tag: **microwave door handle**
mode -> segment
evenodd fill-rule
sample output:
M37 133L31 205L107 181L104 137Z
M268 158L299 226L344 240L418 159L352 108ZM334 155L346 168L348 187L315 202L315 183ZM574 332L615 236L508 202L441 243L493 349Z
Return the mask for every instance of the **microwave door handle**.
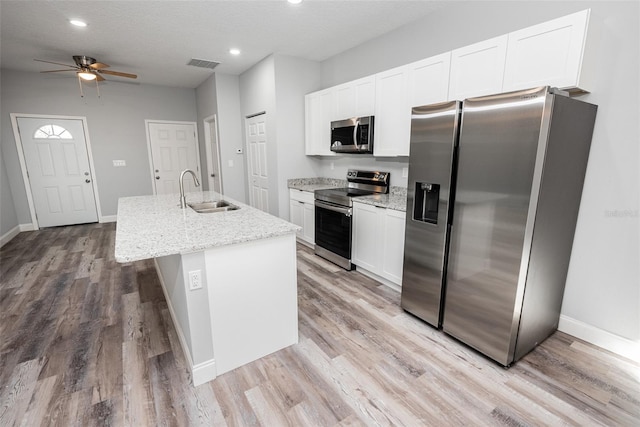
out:
M358 142L357 133L359 128L360 122L359 120L356 120L354 128L353 137L354 145L357 151L361 150L360 149Z

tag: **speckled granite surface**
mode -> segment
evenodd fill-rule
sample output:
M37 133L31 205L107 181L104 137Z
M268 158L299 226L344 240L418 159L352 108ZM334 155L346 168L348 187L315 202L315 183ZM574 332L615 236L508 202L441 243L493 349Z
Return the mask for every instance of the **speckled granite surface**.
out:
M297 179L291 179L287 180L288 188L292 189L296 189L304 191L313 192L317 190L336 187L347 187L347 182L346 180L330 178L299 178Z
M127 262L182 253L194 252L214 247L228 245L278 236L298 231L300 227L229 198L221 197L218 193L206 191L187 194L187 202L198 202L224 199L239 206L239 210L224 212L200 214L189 208L183 209L179 208L179 195L144 196L123 198L119 199L118 207L115 252L116 262Z
M358 202L386 208L401 211L406 211L406 188L402 187L391 187L388 194L381 195L363 196L352 199L356 202Z

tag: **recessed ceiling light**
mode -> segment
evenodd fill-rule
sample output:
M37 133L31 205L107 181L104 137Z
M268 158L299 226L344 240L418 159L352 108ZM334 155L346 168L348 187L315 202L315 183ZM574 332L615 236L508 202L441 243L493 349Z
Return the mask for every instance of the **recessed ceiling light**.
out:
M83 21L79 20L72 19L72 20L68 21L73 25L79 27L86 27L87 25L87 23Z
M238 55L240 54L240 50L236 48L231 48L229 51L230 54L234 55Z
M289 3L293 4L297 4L301 3L302 0L288 0Z

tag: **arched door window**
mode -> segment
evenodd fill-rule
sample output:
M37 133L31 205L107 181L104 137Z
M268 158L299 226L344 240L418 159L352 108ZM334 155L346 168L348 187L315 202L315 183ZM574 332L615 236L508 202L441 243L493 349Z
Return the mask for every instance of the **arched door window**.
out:
M37 129L34 134L34 139L73 139L72 135L69 131L62 127L54 124L47 124Z

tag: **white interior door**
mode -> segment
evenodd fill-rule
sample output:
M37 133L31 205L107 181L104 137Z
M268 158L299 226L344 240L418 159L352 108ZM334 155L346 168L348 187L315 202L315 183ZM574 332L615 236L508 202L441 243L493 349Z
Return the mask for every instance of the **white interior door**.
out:
M249 172L250 202L252 206L264 211L268 213L269 209L268 201L269 197L267 155L267 142L266 119L266 114L263 113L258 115L246 118L245 122L246 126L246 131L247 147L249 155Z
M83 123L82 119L60 119L41 117L18 117L17 122L33 199L38 226L45 227L97 222L98 218L95 197Z
M191 169L200 177L199 159L196 135L196 127L194 123L148 122L147 123L155 190L156 194L168 194L179 193L179 178L182 171L186 169ZM192 179L188 178L184 181L185 192L196 191L197 189Z
M206 131L205 133L207 141L207 163L209 175L208 179L210 189L221 194L222 192L222 181L219 140L218 141L217 122L215 116L214 116L209 119L205 119L204 126Z

